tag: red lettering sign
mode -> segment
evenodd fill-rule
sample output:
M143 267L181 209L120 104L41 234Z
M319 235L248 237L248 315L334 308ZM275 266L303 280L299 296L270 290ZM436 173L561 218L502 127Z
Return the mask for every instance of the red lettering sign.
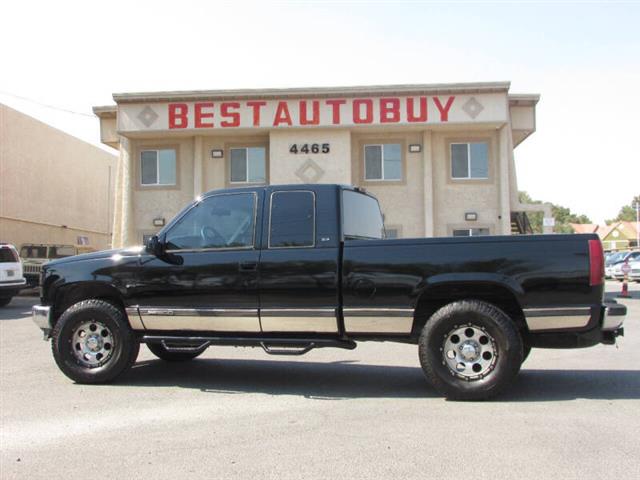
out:
M414 122L426 122L428 118L427 103L426 97L419 97L419 107L420 111L418 115L415 115L414 104L414 98L410 97L406 98L407 114L407 121L411 123Z
M173 103L169 105L169 129L182 129L187 128L188 124L188 105L184 103Z
M222 103L220 109L221 107L221 116L225 119L219 124L223 127L236 127L240 126L240 113L232 110L238 110L240 107L240 103L236 102L230 102L226 103ZM229 118L231 120L226 120Z
M367 124L373 122L373 101L370 99L353 99L353 122L357 124ZM362 112L361 106L365 106L365 114L366 115L362 116Z
M442 122L448 121L448 117L449 111L453 103L455 96L450 96L447 101L444 107L442 105L438 97L433 97L434 102L440 113L440 118Z
M336 125L340 124L341 118L340 106L346 104L346 100L340 99L331 99L324 102L331 108L332 112L332 124Z
M247 106L253 109L253 126L256 126L254 127L260 126L260 120L261 108L265 106L266 106L266 101L248 101Z
M288 107L287 102L279 100L274 119L273 126L278 126L282 123L284 123L291 127L292 122Z
M380 123L398 123L400 120L400 102L399 98L380 98Z
M214 126L213 119L214 115L213 111L204 112L205 109L213 109L214 105L214 102L201 102L199 103L195 103L195 128L213 128ZM212 121L205 121L209 119Z
M319 108L320 106L319 101L315 100L312 103L312 117L310 120L307 115L307 101L299 101L299 117L301 125L318 125L320 122L320 117Z

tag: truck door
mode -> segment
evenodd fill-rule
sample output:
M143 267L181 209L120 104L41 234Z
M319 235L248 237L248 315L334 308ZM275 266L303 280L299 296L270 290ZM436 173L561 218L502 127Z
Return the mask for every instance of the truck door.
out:
M166 232L164 240L167 250L166 258L159 258L151 255L142 258L135 284L131 290L131 302L137 304L144 327L148 330L180 330L234 332L260 332L258 313L258 265L260 252L257 246L259 227L256 223L257 213L261 206L262 191L254 192L222 193L206 197L190 209Z
M259 272L260 308L260 323L263 332L293 332L338 333L337 317L339 277L339 242L336 230L338 212L334 187L327 186L314 189L277 188L267 190L263 220L262 249Z

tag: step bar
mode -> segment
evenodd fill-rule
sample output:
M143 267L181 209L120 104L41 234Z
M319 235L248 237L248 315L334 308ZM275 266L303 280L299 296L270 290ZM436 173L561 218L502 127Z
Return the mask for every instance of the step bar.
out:
M237 346L260 347L269 355L302 355L314 349L321 348L340 348L350 350L356 349L357 343L351 340L323 338L266 338L215 336L188 336L190 337L157 335L144 335L139 339L143 343L158 343L171 352L200 352L211 346Z

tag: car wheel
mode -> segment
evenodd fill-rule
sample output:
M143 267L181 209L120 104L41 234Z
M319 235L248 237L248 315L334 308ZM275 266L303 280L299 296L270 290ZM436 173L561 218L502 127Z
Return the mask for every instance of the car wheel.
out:
M4 298L0 298L0 307L2 307L6 306L11 302L12 298L13 297L2 297Z
M136 360L139 350L139 343L130 327L123 311L110 303L100 300L84 300L70 307L60 317L53 330L51 344L54 358L58 366L67 377L79 383L105 383L111 381L130 367Z
M523 344L523 358L522 362L526 361L531 352L532 349L533 348L525 344L524 346Z
M473 300L463 300L446 305L433 314L424 327L419 340L419 358L426 377L435 388L449 399L456 400L480 400L492 397L503 391L517 376L523 360L523 342L516 325L502 310L485 302Z
M180 362L194 359L203 353L206 349L206 348L194 351L174 351L168 350L162 343L148 343L147 346L150 351L158 358L169 362Z

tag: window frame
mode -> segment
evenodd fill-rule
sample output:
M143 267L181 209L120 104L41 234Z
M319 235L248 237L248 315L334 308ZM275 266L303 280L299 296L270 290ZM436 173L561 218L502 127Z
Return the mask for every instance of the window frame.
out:
M227 181L229 185L264 185L268 183L268 148L264 145L260 144L260 145L230 146L228 149L228 174ZM265 177L264 181L249 181L249 159L248 150L251 148L262 148L264 151L264 163ZM232 171L232 156L231 154L232 150L245 150L246 154L245 159L247 179L244 181L234 181L231 179Z
M470 140L466 141L453 141L449 142L450 175L450 179L454 181L488 181L491 177L490 165L491 151L491 146L489 140ZM485 143L487 146L487 177L471 177L471 143ZM453 174L453 145L467 145L467 161L468 177L455 177Z
M454 236L459 237L474 237L491 236L491 231L490 227L480 226L476 226L472 227L452 227L451 232L451 236L454 237ZM483 229L487 230L488 233L485 235L473 235L472 232L474 229L478 230ZM469 233L470 234L465 236L459 235L457 236L453 233L456 231L462 231L466 229Z
M139 186L145 188L157 188L178 187L178 148L171 146L167 146L165 147L159 146L157 147L140 147L138 151L139 179ZM175 167L174 176L175 180L174 183L158 183L160 178L160 151L164 151L173 150L175 157ZM142 156L144 152L156 152L156 183L143 183L142 164Z
M317 216L317 204L316 191L310 190L296 189L298 190L278 190L270 192L269 201L269 218L267 234L267 249L271 250L299 248L316 248ZM271 246L271 240L272 210L273 204L273 196L278 193L296 193L311 193L313 200L313 225L312 244L303 246Z
M254 200L253 205L254 209L253 214L253 226L252 245L248 246L234 247L229 246L225 247L211 247L201 248L179 249L167 249L166 253L191 253L215 251L246 250L256 250L257 214L258 196L257 192L230 192L228 193L220 193L207 196L198 201L193 203L186 211L167 226L167 230L162 233L162 241L166 244L167 240L167 236L174 227L190 212L200 204L208 200L216 197L236 195L252 195Z
M366 143L366 141L362 144L363 166L363 178L364 182L370 182L374 183L385 182L403 182L405 177L404 146L404 142L392 140L385 142L380 142ZM400 178L391 179L385 178L384 145L400 145ZM366 151L367 147L375 147L378 146L381 148L381 166L382 178L377 179L373 178L367 178L366 160Z

